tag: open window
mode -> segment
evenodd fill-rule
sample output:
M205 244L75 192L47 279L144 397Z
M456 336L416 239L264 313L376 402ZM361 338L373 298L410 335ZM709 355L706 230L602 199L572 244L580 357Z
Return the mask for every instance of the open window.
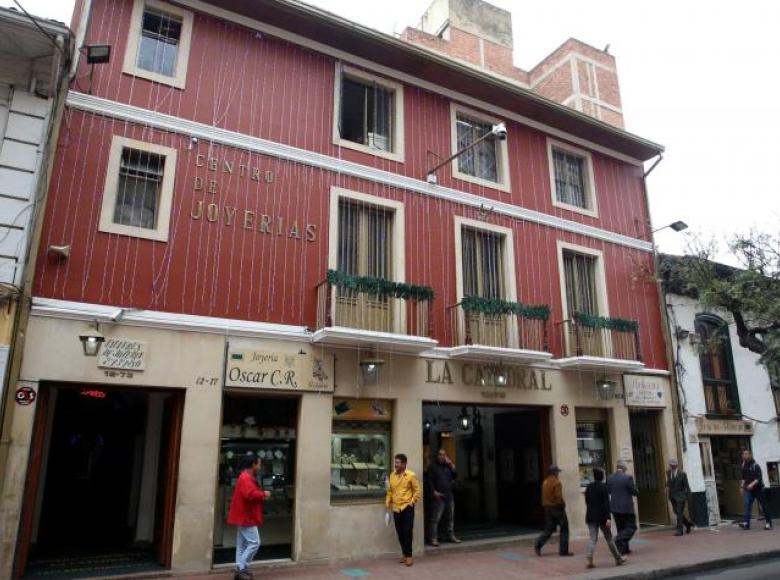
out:
M403 89L400 84L351 67L337 65L334 107L334 127L333 142L338 145L394 160L403 162Z
M172 5L154 0L135 0L125 58L123 72L129 74L183 89L185 85L193 22L192 13Z
M725 321L712 314L698 314L695 320L695 330L699 338L700 347L699 358L702 375L707 413L714 416L739 418L741 413L736 379L734 371L728 325Z

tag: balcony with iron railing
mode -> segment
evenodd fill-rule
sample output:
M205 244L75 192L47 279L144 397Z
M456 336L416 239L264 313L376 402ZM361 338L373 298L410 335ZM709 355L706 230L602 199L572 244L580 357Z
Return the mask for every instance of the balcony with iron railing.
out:
M581 313L574 313L571 319L557 323L561 330L564 358L557 360L559 367L582 370L589 369L609 371L626 371L643 368L640 344L638 323L633 320L603 317Z
M438 343L431 336L431 316L434 294L430 287L395 282L380 278L356 276L333 270L329 270L325 279L316 286L316 327L313 334L313 342L336 346L362 345L379 350L415 353L432 348Z
M714 418L730 418L737 419L741 418L741 413L739 401L734 393L730 382L705 379L704 388L706 411L707 415Z
M520 363L538 362L550 359L553 355L549 352L548 337L548 322L550 310L546 305L530 306L515 302L471 296L466 296L458 303L447 307L447 315L452 341L450 356L454 358L479 358L486 357Z

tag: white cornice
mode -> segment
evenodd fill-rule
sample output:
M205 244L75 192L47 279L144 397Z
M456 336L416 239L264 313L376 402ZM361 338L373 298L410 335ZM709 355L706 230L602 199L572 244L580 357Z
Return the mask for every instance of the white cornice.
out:
M255 338L271 338L310 343L311 335L304 326L299 326L249 321L146 310L124 309L119 307L35 297L32 304L32 316L110 323L117 321L121 314L121 320L116 323L128 326L137 326L167 330L175 330Z
M651 252L652 244L646 241L568 220L555 216L444 187L430 184L424 181L283 144L130 105L72 91L68 94L67 105L77 109L111 117L238 148L245 150L268 155L371 181L409 190L477 208L490 207L497 213L628 247Z
M368 59L337 49L325 44L214 5L200 0L177 0L179 4L287 41L368 69L369 70L459 101L464 104L476 107L488 112L517 122L623 161L639 166L644 165L641 161L618 151L591 142L527 117L422 79L379 64ZM514 85L519 89L523 88L516 81L492 74L485 77L485 70L460 60L456 61L437 52L418 45L402 42L404 49L417 51L422 58L443 59L481 77L487 82L496 81ZM529 97L544 101L548 107L557 108L565 114L578 115L572 111L567 111L565 107L526 88ZM602 128L654 147L658 146L621 129L602 123ZM363 27L363 31L386 42L399 42L397 39ZM597 119L589 118L580 112L579 117L581 121L599 123ZM305 9L323 12L303 4Z

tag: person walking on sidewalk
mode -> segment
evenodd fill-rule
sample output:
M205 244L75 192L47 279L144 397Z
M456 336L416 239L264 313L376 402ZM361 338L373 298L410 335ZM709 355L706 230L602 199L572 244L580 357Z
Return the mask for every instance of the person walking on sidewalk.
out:
M429 524L430 532L430 545L439 546L438 535L439 525L443 517L448 542L462 543L454 534L454 509L453 484L456 478L455 468L445 449L439 448L436 461L430 466L428 476L430 482L432 501L431 515Z
M587 568L594 568L593 558L600 529L615 560L616 565L623 565L628 560L620 552L612 538L610 526L610 498L607 486L604 482L604 472L597 468L593 471L594 481L589 484L585 490L586 512L586 522L589 532L589 540L586 551Z
M610 498L610 509L616 525L617 533L614 542L621 554L627 554L631 552L629 544L637 529L634 502L633 498L638 495L633 477L626 473L627 466L625 460L619 460L616 465L616 472L607 478L607 486Z
M741 528L746 530L750 529L753 502L757 499L764 514L765 522L765 529L769 530L773 529L772 519L769 507L767 503L762 475L762 471L759 465L755 462L751 450L745 449L742 454L742 473L741 492L743 496L744 508L744 522L739 524Z
M386 498L386 506L388 511L392 511L396 531L401 548L403 556L400 562L408 566L413 566L412 554L415 504L419 502L421 495L421 490L419 482L416 476L412 471L407 469L407 456L399 453L394 458L394 471L388 476L388 488Z
M248 568L260 546L259 526L263 524L263 501L269 497L271 492L262 490L256 479L261 466L260 459L255 455L250 455L246 461L246 467L239 475L231 501L228 515L227 524L237 526L236 537L236 568L234 576L234 580L247 580L253 578Z
M545 517L545 528L535 541L534 550L537 556L541 556L541 549L558 527L560 529L559 540L559 556L572 556L568 549L569 535L569 527L562 492L562 485L558 476L561 471L555 464L548 468L548 474L542 485L542 501Z
M686 533L690 533L693 524L685 516L684 512L690 489L686 473L679 469L677 459L671 458L668 463L670 468L667 472L667 484L668 497L676 517L676 536L683 536L683 526Z

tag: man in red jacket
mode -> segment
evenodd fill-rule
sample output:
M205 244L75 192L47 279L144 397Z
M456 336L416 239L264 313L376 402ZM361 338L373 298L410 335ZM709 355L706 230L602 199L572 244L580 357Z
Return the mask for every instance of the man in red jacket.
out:
M236 580L244 580L253 578L248 568L260 546L260 538L258 526L262 525L263 517L263 501L270 496L270 492L262 490L257 481L257 475L260 469L260 460L256 455L248 456L246 467L239 476L231 502L227 524L237 526L236 549Z

